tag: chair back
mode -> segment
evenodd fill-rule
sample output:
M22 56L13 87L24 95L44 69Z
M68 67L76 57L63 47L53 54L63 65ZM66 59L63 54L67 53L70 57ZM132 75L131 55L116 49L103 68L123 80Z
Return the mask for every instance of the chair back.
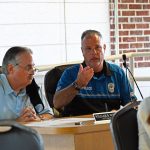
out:
M116 150L138 150L138 132L137 115L137 108L140 103L140 101L133 101L122 108L122 109L115 113L111 119L111 121L110 126Z
M56 67L50 70L45 74L44 81L45 95L49 103L49 104L51 107L52 108L54 107L53 102L53 96L54 96L57 85L58 82L61 76L65 69L74 65L75 64L68 64L66 65L56 66Z
M44 150L43 140L42 139L40 135L34 130L29 127L25 126L22 125L14 121L7 121L3 120L1 121L0 122L0 149L3 150L37 150Z

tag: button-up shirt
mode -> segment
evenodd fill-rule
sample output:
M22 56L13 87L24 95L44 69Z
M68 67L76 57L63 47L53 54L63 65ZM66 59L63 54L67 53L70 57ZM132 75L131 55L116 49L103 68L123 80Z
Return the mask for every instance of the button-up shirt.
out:
M24 89L23 89L18 93L15 92L10 85L5 75L4 74L0 74L0 120L7 119L15 119L19 117L23 109L29 106L32 106L29 96L26 94L26 90ZM39 114L48 113L53 114L52 110L49 105L47 101L43 95L42 97L42 101L44 105L44 110Z

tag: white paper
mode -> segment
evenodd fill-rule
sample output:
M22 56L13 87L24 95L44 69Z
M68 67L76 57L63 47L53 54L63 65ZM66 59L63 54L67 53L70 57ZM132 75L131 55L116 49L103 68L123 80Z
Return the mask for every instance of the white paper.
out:
M110 120L99 120L101 121L96 121L93 123L98 124L106 124L110 123Z
M25 124L25 125L30 126L44 127L57 126L65 126L63 125L67 126L74 125L79 123L79 126L81 122L81 125L83 121L95 120L93 119L95 118L63 118L61 119L53 119L45 121L37 122L33 122Z

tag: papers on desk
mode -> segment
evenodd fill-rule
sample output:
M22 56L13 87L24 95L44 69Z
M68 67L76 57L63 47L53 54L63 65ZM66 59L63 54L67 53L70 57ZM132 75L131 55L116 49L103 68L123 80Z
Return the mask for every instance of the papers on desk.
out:
M95 121L94 124L105 124L110 123L110 120L103 120L99 121Z
M25 124L28 126L41 127L59 126L65 126L69 125L67 126L74 125L81 125L83 121L87 121L94 120L94 118L63 118L61 119L53 119L45 121L37 122L33 122Z

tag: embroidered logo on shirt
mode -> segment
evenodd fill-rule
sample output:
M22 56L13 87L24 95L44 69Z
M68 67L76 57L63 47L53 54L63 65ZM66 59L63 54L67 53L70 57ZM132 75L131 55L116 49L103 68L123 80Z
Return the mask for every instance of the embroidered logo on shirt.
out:
M86 90L90 90L91 92L92 88L93 87L83 87L82 89Z
M110 93L114 93L114 89L115 87L114 83L109 83L108 86L108 90Z

